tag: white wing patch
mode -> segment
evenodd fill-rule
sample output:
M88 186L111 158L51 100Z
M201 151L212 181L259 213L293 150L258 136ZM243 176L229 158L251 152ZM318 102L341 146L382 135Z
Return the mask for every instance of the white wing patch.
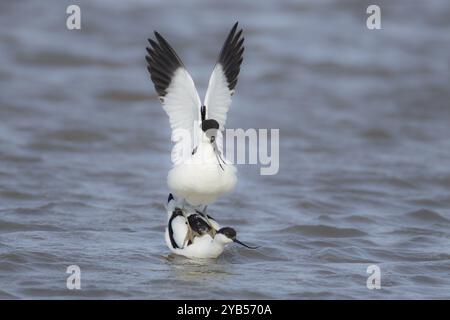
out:
M175 72L169 86L166 90L167 94L161 98L163 104L163 108L168 115L172 131L180 128L192 131L194 121L199 119L201 102L193 81L188 72L183 68L178 68Z
M183 68L179 68L175 73L164 97L161 97L164 109L168 115L172 131L171 141L175 143L171 155L172 164L177 165L183 162L185 156L190 154L194 145L196 144L195 137L193 132L194 122L200 120L200 111L201 102L193 81L188 72Z
M220 126L220 130L224 130L225 122L226 124L227 113L231 104L232 99L231 98L235 90L229 90L228 83L221 64L216 64L209 81L208 87L205 98L205 104L207 112L207 119L214 119L218 122Z

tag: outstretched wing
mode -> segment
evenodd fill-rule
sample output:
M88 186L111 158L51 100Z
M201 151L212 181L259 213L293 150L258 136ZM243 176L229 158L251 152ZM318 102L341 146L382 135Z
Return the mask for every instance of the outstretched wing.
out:
M215 119L220 124L220 130L223 130L225 125L227 113L231 103L231 98L234 92L237 82L241 64L243 59L244 46L243 45L244 39L242 36L242 29L237 32L238 23L236 22L225 41L216 64L209 80L209 83L205 98L205 103L208 119Z
M172 131L172 139L176 144L172 153L172 161L177 163L177 154L182 150L181 140L177 140L175 136L181 132L189 132L191 139L191 146L193 138L193 128L195 120L200 121L200 112L201 102L193 81L180 59L174 50L162 36L157 32L155 32L156 42L152 39L148 39L150 46L146 48L148 53L146 59L148 64L147 68L163 106L163 108L168 115Z

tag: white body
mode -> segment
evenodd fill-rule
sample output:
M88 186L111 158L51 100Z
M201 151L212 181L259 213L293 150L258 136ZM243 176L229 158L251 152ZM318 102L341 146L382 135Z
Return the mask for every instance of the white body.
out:
M226 238L221 235L216 236L214 239L208 234L201 237L196 237L191 245L181 248L173 248L170 241L167 228L166 227L165 237L166 243L169 248L173 253L184 256L190 258L215 258L219 257L222 253L227 243L218 240L218 238Z
M236 168L228 161L220 166L212 145L205 137L201 137L202 141L198 146L197 150L191 158L173 167L169 172L167 180L170 191L176 196L184 199L193 206L208 205L216 201L218 197L230 192L234 189L237 181L236 172Z
M186 236L188 232L188 226L186 217L196 211L192 208L188 209L193 211L188 213L187 211L186 216L179 216L172 220L173 237L179 247L180 248L174 248L170 240L168 225L165 230L165 241L170 250L175 254L184 256L190 258L218 258L222 253L226 244L233 242L222 234L218 234L213 238L208 234L195 237L192 244L188 245L185 242ZM170 219L175 208L176 204L176 200L171 200L168 204L167 208L168 218L168 223L170 223ZM220 226L215 220L211 219L210 222L214 229L219 230Z

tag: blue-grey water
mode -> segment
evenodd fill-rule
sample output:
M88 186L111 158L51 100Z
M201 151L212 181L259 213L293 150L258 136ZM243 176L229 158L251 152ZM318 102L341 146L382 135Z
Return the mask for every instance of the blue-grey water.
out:
M367 30L366 23L368 1L186 1L0 1L0 299L114 298L271 299L337 299L450 298L450 19L449 1L376 1L381 7L382 30ZM237 19L245 31L245 58L227 124L229 128L280 128L280 171L274 176L260 176L258 166L239 166L238 188L208 208L222 224L235 227L241 240L263 247L253 251L231 245L218 260L201 263L170 255L163 238L166 215L163 205L167 197L166 175L170 167L170 128L145 69L145 40L158 29L178 51L203 96L211 70L228 30ZM81 8L81 30L66 30L66 6L77 3ZM66 289L66 267L77 264L81 269L81 290ZM374 264L381 269L381 290L366 288L367 267Z

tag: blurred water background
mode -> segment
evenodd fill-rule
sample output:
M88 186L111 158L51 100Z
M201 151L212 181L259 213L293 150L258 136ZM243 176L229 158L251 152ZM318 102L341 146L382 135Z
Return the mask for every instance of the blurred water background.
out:
M381 7L382 30L366 29L366 8L372 1L345 0L311 1L38 1L0 1L0 298L72 298L335 299L450 298L450 95L449 91L450 3L445 0L421 1L376 1ZM238 189L210 207L210 212L223 224L236 227L241 240L263 246L256 252L232 245L217 261L198 263L170 255L162 237L167 216L163 208L168 192L165 180L170 166L170 128L145 69L145 41L156 29L168 39L187 65L203 97L210 72L227 33L236 20L244 27L246 52L240 78L226 125L230 128L280 128L280 172L273 176L260 176L258 166L239 166ZM77 3L81 8L81 31L66 30L66 6ZM374 263L382 269L381 290L366 289L366 268ZM75 264L81 267L81 290L66 290L66 267Z

